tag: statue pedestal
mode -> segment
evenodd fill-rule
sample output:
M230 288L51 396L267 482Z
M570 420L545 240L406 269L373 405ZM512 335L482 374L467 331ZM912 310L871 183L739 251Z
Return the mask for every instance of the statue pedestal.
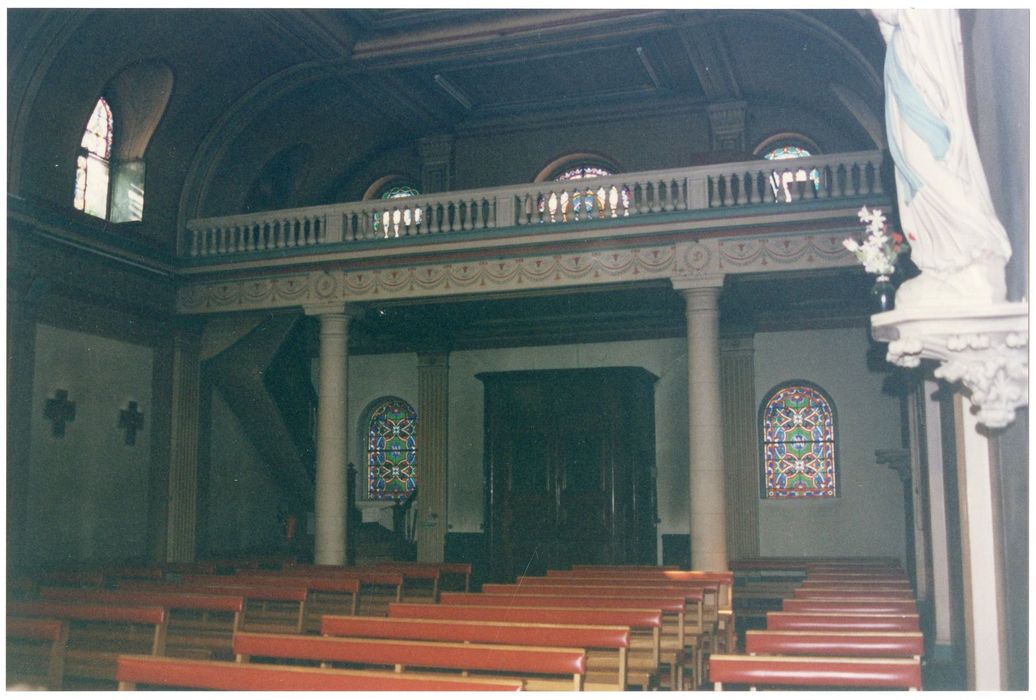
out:
M989 304L964 304L957 302L938 306L902 308L871 316L872 334L875 340L888 343L887 360L902 367L917 367L924 358L941 363L934 375L949 382L961 381L970 391L972 403L979 408L978 421L990 428L1004 428L1013 420L1016 408L1027 405L1028 353L1028 302Z

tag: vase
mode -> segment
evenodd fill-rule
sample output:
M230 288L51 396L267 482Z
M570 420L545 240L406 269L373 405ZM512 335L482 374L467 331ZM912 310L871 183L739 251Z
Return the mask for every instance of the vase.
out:
M880 275L876 279L871 292L872 305L875 313L889 311L894 308L895 294L895 288L888 275Z

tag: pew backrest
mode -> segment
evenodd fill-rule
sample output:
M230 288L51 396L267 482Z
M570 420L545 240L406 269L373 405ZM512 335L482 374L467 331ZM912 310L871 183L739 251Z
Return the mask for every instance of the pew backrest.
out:
M256 657L394 666L398 672L412 666L427 669L496 672L533 676L571 676L574 690L581 690L586 669L586 650L573 648L460 643L381 639L249 633L237 633L234 639L234 652L239 662L247 662L250 657Z
M838 632L802 631L747 630L745 634L745 653L767 655L799 655L856 657L861 656L894 657L921 657L924 653L924 641L922 632Z
M709 660L709 680L714 683L715 690L723 690L723 684L749 685L753 688L760 686L815 686L845 688L878 688L912 690L921 690L921 665L919 659L857 658L809 656L762 656L715 654Z
M21 618L8 616L6 620L7 656L7 664L8 684L13 679L20 679L24 681L37 682L42 681L47 689L52 691L61 690L63 681L65 652L68 641L68 624L63 620L40 618ZM28 669L21 669L18 656L18 645L20 641L35 642L43 642L46 650L46 670L40 674L40 679L30 679L24 674Z
M853 599L849 600L797 598L785 598L782 602L782 610L788 612L821 612L844 613L903 614L917 613L917 609L915 601L911 599Z
M515 691L524 689L521 680L499 680L431 677L427 675L314 668L294 666L246 664L238 663L124 655L119 657L116 674L120 690L135 690L137 685L204 690L250 691L364 691Z
M766 628L770 630L812 630L835 631L919 631L919 618L917 614L897 614L891 615L868 613L847 614L829 613L801 613L770 611L766 613Z

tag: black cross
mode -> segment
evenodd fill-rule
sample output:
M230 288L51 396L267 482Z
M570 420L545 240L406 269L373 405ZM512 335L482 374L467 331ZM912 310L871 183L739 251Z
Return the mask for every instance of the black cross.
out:
M57 389L53 398L46 401L44 414L46 418L52 421L52 434L56 437L63 437L65 433L65 422L74 420L76 412L75 403L68 401L68 391L61 389Z
M135 445L136 437L136 432L143 429L144 425L143 420L143 413L138 410L137 402L131 401L127 404L127 408L120 411L119 428L126 429L125 444L130 446Z

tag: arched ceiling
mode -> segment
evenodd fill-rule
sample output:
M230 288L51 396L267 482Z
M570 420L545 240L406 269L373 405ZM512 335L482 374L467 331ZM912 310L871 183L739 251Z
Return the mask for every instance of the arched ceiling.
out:
M607 111L612 115L692 109L731 100L744 100L750 110L809 106L820 124L834 125L858 148L873 148L875 115L880 116L882 41L869 14L848 10L809 11L609 9L600 10L232 9L133 9L61 10L9 9L9 181L12 192L43 197L64 189L64 153L99 94L117 72L139 61L158 61L172 69L173 95L148 147L148 208L154 226L168 234L187 217L240 211L262 168L278 153L304 145L311 151L308 179L299 190L300 204L318 203L335 195L331 184L400 143L435 134L477 134ZM67 114L67 134L57 139L40 121Z

